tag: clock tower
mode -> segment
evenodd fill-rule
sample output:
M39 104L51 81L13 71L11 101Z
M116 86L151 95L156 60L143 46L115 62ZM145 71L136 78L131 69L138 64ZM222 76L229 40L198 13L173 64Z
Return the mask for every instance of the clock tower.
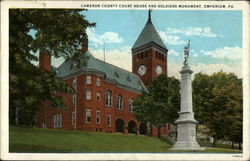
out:
M137 74L141 79L146 86L149 86L153 79L157 77L159 75L163 73L167 73L167 54L168 50L162 40L160 36L156 30L151 20L151 14L152 10L149 10L148 15L148 20L142 31L134 44L132 48L132 69L133 73Z

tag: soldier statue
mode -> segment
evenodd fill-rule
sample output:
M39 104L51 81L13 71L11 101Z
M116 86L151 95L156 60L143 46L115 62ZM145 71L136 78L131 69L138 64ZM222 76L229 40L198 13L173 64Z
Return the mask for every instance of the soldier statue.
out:
M188 42L188 45L184 47L184 62L183 63L184 67L188 67L188 61L189 55L190 43L190 39Z

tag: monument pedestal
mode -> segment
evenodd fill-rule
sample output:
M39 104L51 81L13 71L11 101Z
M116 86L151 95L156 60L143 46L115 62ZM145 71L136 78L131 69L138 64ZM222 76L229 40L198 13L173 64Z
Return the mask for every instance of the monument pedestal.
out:
M199 122L194 119L194 116L192 104L192 88L191 83L192 83L191 79L191 75L193 72L189 67L185 66L184 66L180 72L181 74L181 110L179 113L179 117L175 122L177 125L177 142L176 142L171 150L204 150L204 148L201 148L196 139L196 126Z

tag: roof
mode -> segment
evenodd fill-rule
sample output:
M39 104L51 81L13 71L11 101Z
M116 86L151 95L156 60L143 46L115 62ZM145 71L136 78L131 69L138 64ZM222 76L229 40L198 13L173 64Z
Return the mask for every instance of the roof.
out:
M142 90L148 91L147 90L145 86L139 77L135 74L118 67L105 62L95 58L94 57L88 50L86 54L89 58L86 67L83 67L79 69L72 67L71 69L71 64L69 61L65 61L56 69L57 76L62 78L77 74L77 73L88 72L94 72L104 75L106 80L117 84L117 86L124 87L124 88L132 90L136 92L142 92Z
M134 44L132 48L132 50L142 46L149 43L153 42L160 46L161 47L165 49L166 49L166 47L163 41L158 33L155 28L151 21L151 19L148 19L148 20L145 26L140 34L138 38Z

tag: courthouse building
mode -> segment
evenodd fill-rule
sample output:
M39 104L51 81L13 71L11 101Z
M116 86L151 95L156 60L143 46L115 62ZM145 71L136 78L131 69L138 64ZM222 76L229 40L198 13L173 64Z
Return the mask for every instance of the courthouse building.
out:
M42 102L40 110L38 113L37 122L37 127L56 128L61 129L90 131L103 132L116 132L129 133L146 134L147 124L139 121L135 118L133 112L134 108L132 103L137 96L141 94L143 90L147 92L147 87L152 81L155 78L162 73L167 73L167 49L155 28L151 20L150 12L145 26L134 44L132 48L132 72L128 71L95 58L88 49L88 42L83 43L83 49L89 57L88 61L86 66L80 69L72 68L70 62L66 61L61 64L56 70L57 76L63 80L68 85L75 89L76 94L57 93L57 95L63 96L65 99L64 104L70 108L66 109L61 109L53 108L48 101ZM40 56L39 67L45 70L51 70L51 59L49 54L45 53L41 53ZM167 125L160 129L161 135L167 135L168 131L168 127ZM151 135L157 135L157 129L151 126Z

